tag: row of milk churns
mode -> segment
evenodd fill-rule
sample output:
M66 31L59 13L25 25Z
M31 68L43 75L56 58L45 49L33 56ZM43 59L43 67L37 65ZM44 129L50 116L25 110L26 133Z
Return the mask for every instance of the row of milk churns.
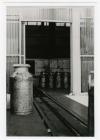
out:
M51 88L63 88L68 89L70 86L70 80L69 76L70 76L69 72L54 72L56 73L52 72L51 72L48 74L44 72L42 72L40 78L40 87L44 88L48 88L46 87Z

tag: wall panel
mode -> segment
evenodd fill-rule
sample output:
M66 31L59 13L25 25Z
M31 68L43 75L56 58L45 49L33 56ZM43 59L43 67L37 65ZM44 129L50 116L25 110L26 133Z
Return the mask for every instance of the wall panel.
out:
M9 7L7 10L7 11L9 15L16 14L20 15L21 19L22 20L26 21L28 20L32 20L30 21L35 20L60 20L60 21L62 20L67 21L65 20L70 20L72 15L72 11L71 9L73 8L68 7L64 8L60 8L56 7L57 8L49 7L26 7L22 6L24 7Z
M81 56L81 86L82 92L87 92L88 90L88 77L90 72L93 71L94 71L94 29L93 22L93 18L81 18L80 27L80 40ZM89 11L88 12L89 14Z
M90 71L94 71L94 58L92 57L84 57L82 58L81 59L81 86L82 92L87 92L88 90L88 78Z
M19 50L19 17L17 16L7 16L7 44L6 55L7 53L6 62L6 77L7 93L11 92L10 91L10 85L11 87L10 82L10 77L12 74L14 70L13 68L13 64L18 64L19 62L20 55L18 54L20 53Z

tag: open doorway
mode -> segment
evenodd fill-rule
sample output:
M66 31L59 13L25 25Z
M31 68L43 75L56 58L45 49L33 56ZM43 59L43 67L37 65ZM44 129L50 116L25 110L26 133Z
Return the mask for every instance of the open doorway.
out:
M70 91L70 26L68 26L68 23L62 22L39 22L41 21L30 22L28 21L26 26L25 27L25 37L26 43L25 41L26 47L25 45L26 53L26 63L31 64L30 71L34 76L34 85L38 87L45 88L64 89L68 89L66 90L69 95Z

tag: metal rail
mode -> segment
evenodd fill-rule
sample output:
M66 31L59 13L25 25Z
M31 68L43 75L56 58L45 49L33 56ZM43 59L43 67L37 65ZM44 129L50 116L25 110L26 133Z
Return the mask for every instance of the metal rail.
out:
M44 97L47 97L53 102L61 108L66 111L74 117L84 125L87 127L88 127L87 123L85 122L83 121L85 120L80 119L78 115L68 110L70 109L67 108L63 106L65 105L63 105L55 99L43 91L44 90L39 89L41 93L42 94L46 96Z
M52 136L57 136L60 135L56 132L56 128L55 130L50 122L50 120L48 120L48 119L44 112L41 108L42 107L39 107L38 103L34 98L34 102L33 103L38 112L42 119L47 129L48 131L49 129L48 133ZM72 133L71 134L70 136L79 136L81 135L77 132L79 131L77 131L71 126L69 125L71 124L67 124L69 123L64 120L63 121L63 117L61 120L61 117L57 117L60 115L57 114L55 115L54 110L49 108L48 109L60 120L63 125L66 125L64 126L70 130L68 131ZM44 101L43 103L45 104ZM54 121L56 121L55 119ZM67 134L66 135L67 137Z
M43 121L47 129L48 133L52 136L58 135L51 129L51 126L49 122L45 116L45 115L41 109L35 99L33 103L35 107Z
M65 119L58 111L51 106L43 99L42 99L45 104L51 109L53 113L57 115L57 116L63 124L67 127L68 127L68 128L74 135L75 136L80 136L80 134L70 123L66 120Z
M73 134L71 135L78 136L86 136L84 135L88 136L88 127L82 120L78 118L73 114L70 112L63 106L53 98L47 94L46 95L43 91L39 90L40 94L39 92L40 97L38 97L42 102L45 106L47 106L50 111L56 116L65 127L69 129L69 131ZM41 108L42 107L39 107L38 103L34 98L34 104L40 115L46 125L46 127L50 130L51 136L57 136L56 131L54 133L54 130L52 130L52 127L50 123L46 117L45 112L44 114ZM74 127L73 124L68 121L65 117L63 117L62 113L63 111L72 116L72 120L75 122L73 123L78 125L77 126L76 128L74 124ZM61 108L62 109L58 110L57 109L55 106L55 105ZM50 103L54 103L53 106L49 103L52 102ZM43 96L43 97L41 96L42 94ZM81 129L82 127L82 131ZM47 98L44 98L45 97ZM83 131L85 132L82 132Z

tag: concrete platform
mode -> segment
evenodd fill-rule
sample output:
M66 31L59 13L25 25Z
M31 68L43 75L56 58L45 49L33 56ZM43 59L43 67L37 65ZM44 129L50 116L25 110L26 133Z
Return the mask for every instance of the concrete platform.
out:
M29 115L23 116L15 115L10 113L10 110L7 110L7 136L46 136L50 135L48 134L43 122L42 121L39 115L33 106L33 113L32 113Z
M87 123L88 121L88 106L84 105L79 102L78 103L79 98L79 96L77 101L76 101L73 99L74 97L71 99L71 97L68 97L69 95L68 96L66 90L59 89L53 90L55 89L42 89L44 92L50 95L57 100L69 110L74 114L78 115L80 119L81 119ZM80 98L85 98L82 96L80 96ZM86 99L88 99L87 97Z
M86 92L78 94L75 95L73 94L65 95L65 96L81 104L87 107L88 107L88 93Z

